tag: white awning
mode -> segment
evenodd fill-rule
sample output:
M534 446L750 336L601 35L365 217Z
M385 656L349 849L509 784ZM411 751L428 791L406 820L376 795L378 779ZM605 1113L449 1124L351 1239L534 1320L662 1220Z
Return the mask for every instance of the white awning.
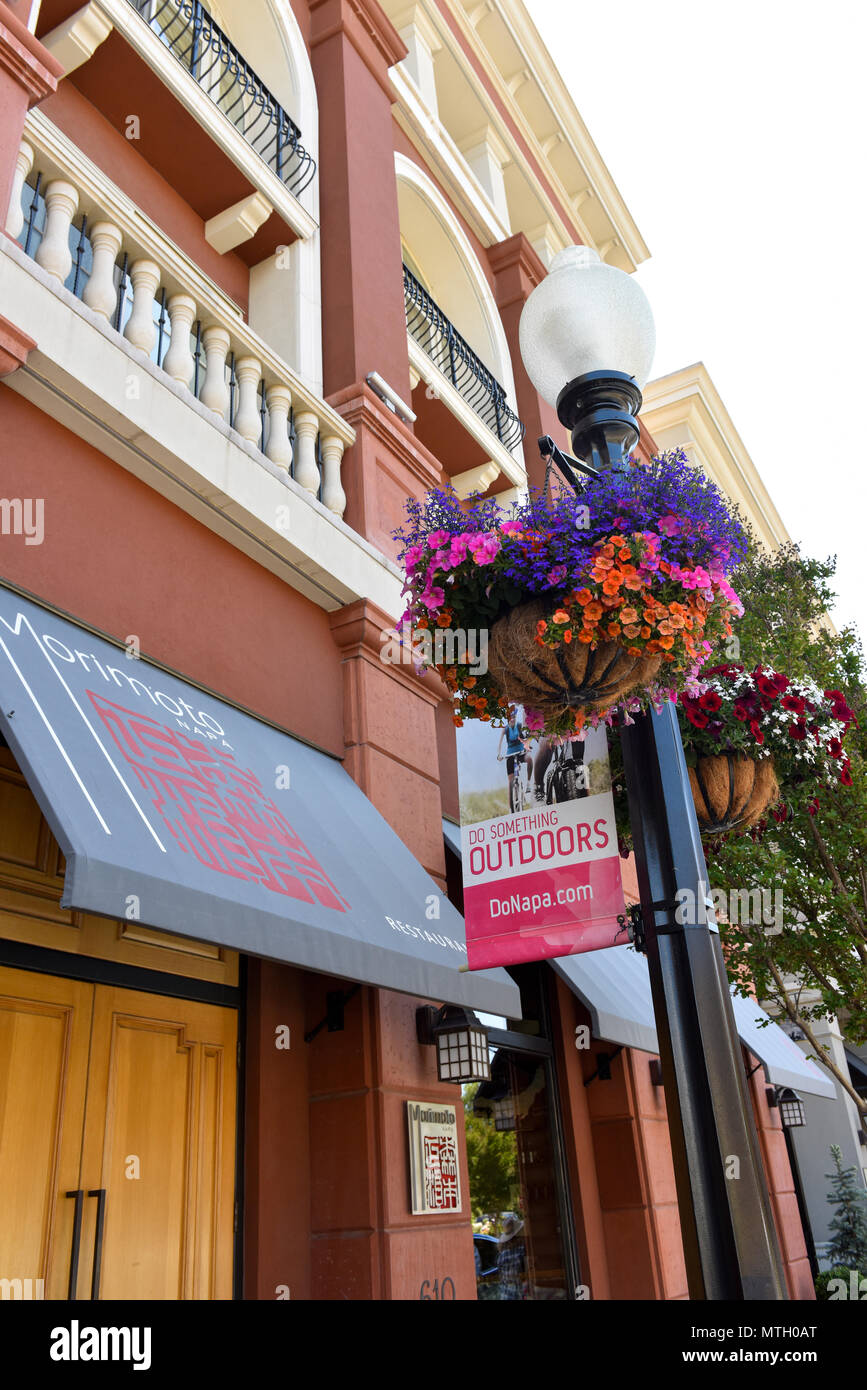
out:
M554 959L550 963L590 1012L594 1037L653 1053L659 1053L648 968L646 958L625 945ZM828 1099L836 1098L835 1086L817 1062L811 1061L755 1001L733 993L733 1006L736 1026L740 1039L762 1063L770 1083Z

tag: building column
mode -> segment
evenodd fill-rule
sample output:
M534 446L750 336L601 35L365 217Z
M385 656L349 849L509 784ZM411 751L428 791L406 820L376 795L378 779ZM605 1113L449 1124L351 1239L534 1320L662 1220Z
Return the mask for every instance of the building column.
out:
M763 1065L751 1053L745 1053L746 1067L760 1149L775 1223L782 1253L789 1295L792 1300L815 1300L815 1290L792 1172L779 1110L768 1105L766 1092L768 1087Z
M62 67L26 27L30 8L28 3L7 4L0 0L0 227L5 225L25 120L28 110L54 92L63 73Z
M364 381L368 373L377 371L404 400L409 398L409 374L394 147L392 107L393 97L387 69L407 56L406 46L375 0L308 0L311 16L310 46L313 71L320 98L320 208L323 305L324 389L327 396Z
M530 485L542 486L545 471L535 442L541 435L549 435L567 452L571 452L571 443L567 432L557 418L556 412L536 391L525 370L521 356L519 340L519 321L524 304L532 291L546 275L546 267L524 234L519 233L486 249L488 261L495 278L495 296L506 334L514 373L518 413L526 427L524 453Z

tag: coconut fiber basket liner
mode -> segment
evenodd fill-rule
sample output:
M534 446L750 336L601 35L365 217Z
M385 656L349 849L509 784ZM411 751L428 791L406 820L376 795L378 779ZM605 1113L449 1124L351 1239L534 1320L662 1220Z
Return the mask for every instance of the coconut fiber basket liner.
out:
M746 828L756 822L780 794L772 756L757 761L729 753L723 755L700 757L696 766L687 768L698 822L703 834L720 834L736 828Z
M535 642L538 621L550 614L550 602L535 598L518 606L492 626L488 648L489 671L504 698L548 714L583 708L591 711L605 709L637 688L650 684L663 664L660 656L631 656L619 642L608 641L593 648L577 641L552 649Z

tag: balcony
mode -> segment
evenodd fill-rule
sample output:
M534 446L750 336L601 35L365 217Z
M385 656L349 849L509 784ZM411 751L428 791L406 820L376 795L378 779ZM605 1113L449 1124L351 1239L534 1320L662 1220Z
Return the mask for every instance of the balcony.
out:
M507 404L505 389L484 364L405 264L403 270L407 326L410 336L507 452L523 441L525 426Z
M346 501L340 478L343 451L354 435L337 414L324 404L245 322L237 306L37 111L29 115L5 230L29 258L103 322L128 347L142 353L169 378L333 514L342 517Z
M197 83L200 88L232 123L250 146L296 197L310 183L316 172L316 163L301 143L301 132L276 99L236 49L199 0L126 0Z

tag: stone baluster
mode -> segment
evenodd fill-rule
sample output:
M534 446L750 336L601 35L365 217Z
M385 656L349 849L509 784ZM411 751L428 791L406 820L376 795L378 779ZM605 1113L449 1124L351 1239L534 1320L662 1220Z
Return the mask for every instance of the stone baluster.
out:
M322 504L342 518L346 505L346 497L341 482L341 464L345 446L343 440L336 436L323 436L322 443L323 475Z
M82 295L83 302L98 314L110 320L116 309L118 292L114 277L115 265L122 241L122 233L116 226L108 222L98 222L90 230L89 235L93 252L92 269Z
M317 415L311 412L303 412L295 416L295 425L296 439L294 477L296 482L305 489L314 494L318 493L320 480L316 454L316 440L319 429L319 423Z
M153 316L153 304L160 277L160 270L156 263L147 259L138 259L131 267L129 273L133 288L133 308L124 330L124 335L131 344L149 355L152 351L156 341L157 331Z
M230 337L228 331L216 324L210 324L202 332L202 342L206 357L206 367L205 378L199 398L205 406L225 418L229 404L229 392L226 376L226 360L230 345Z
M35 158L33 148L26 140L21 143L17 157L6 224L6 231L13 240L17 240L24 226L23 191L26 179L32 167Z
M235 373L238 384L238 403L234 420L234 428L242 437L255 444L259 442L261 430L261 420L258 402L258 388L262 373L262 363L255 357L245 356L235 362Z
M46 217L42 239L33 259L45 270L63 283L69 275L72 263L72 255L69 245L69 235L72 219L78 207L79 195L74 186L63 180L53 180L45 189Z
M171 342L163 362L163 370L172 378L188 388L193 377L195 366L190 344L191 328L196 312L196 303L189 295L178 293L168 297L167 309L171 325Z
M266 401L268 412L268 435L265 453L270 460L288 471L292 464L293 452L288 429L288 420L291 403L291 393L288 387L277 383L268 387L266 394Z

